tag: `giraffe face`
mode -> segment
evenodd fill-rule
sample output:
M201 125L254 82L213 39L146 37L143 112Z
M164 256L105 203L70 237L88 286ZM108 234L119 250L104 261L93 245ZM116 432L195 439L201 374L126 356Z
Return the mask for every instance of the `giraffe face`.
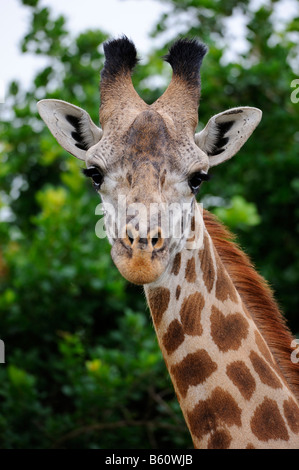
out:
M130 281L137 284L147 284L156 281L165 271L171 260L187 241L194 224L195 196L202 181L207 179L207 169L232 157L246 141L261 119L261 111L255 108L234 108L212 117L202 131L195 134L198 117L198 105L200 94L200 67L207 48L196 41L180 40L173 45L165 59L172 66L173 76L170 84L162 96L151 105L146 104L135 91L131 79L131 72L137 61L135 45L126 38L104 43L105 65L101 73L101 86L100 129L92 122L87 112L66 102L55 100L42 100L37 104L40 114L54 136L67 151L86 163L85 174L93 179L94 185L101 196L106 213L105 220L108 237L112 247L112 257L121 274Z
M88 151L86 156L87 174L100 174L98 189L106 214L106 228L109 240L112 245L112 257L121 274L130 281L137 284L146 284L154 281L161 276L189 233L194 199L200 184L200 174L205 180L209 164L208 157L192 141L188 142L184 137L180 143L174 128L168 125L160 114L155 110L147 109L138 114L122 135L118 133L117 142L113 134L105 139L105 132L102 140Z

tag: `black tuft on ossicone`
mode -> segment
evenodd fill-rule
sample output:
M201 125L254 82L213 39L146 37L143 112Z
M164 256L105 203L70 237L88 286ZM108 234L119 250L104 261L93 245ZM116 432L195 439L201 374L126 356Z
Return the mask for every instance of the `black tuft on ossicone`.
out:
M174 74L188 81L199 81L200 78L199 75L201 64L204 57L208 50L207 46L205 44L201 43L195 39L188 39L182 38L175 42L171 47L167 55L162 58L171 65Z
M105 61L104 67L101 74L102 78L116 75L120 72L132 71L132 70L138 62L137 53L134 43L125 36L119 39L115 39L105 42L103 46L104 47Z

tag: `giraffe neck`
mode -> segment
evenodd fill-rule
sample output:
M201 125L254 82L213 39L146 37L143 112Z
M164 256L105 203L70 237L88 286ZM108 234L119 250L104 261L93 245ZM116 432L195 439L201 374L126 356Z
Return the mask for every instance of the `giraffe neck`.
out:
M208 232L204 229L203 245L198 249L192 250L184 249L176 255L173 263L168 270L156 283L144 287L159 343L183 413L196 448L299 448L299 408L267 345L241 299L217 253Z

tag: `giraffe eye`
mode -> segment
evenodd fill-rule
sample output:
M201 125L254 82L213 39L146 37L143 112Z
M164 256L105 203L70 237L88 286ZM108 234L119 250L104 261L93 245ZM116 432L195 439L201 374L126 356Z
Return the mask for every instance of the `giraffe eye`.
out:
M207 174L202 172L196 172L190 176L188 181L191 191L195 194L196 194L202 182L203 181L207 181L210 179L210 175Z
M83 172L85 176L92 178L94 187L99 190L104 178L102 173L95 167L91 167L87 169L83 169Z

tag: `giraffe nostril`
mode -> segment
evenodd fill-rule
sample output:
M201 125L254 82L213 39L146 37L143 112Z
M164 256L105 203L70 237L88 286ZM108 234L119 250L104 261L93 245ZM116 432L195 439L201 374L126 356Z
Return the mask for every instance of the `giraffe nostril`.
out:
M131 247L133 249L149 250L154 251L158 250L162 248L164 244L164 240L162 237L162 233L160 228L156 228L150 233L145 236L146 232L141 236L140 232L135 229L136 228L128 224L125 231L126 236L125 237L127 246Z
M133 245L134 241L134 237L130 229L127 229L126 233L127 237L128 240L131 245Z
M155 237L151 239L152 246L155 247L156 244L158 243L159 237Z
M162 237L161 229L160 228L150 236L150 240L152 247L152 248L156 250L161 248L164 244L164 240Z

